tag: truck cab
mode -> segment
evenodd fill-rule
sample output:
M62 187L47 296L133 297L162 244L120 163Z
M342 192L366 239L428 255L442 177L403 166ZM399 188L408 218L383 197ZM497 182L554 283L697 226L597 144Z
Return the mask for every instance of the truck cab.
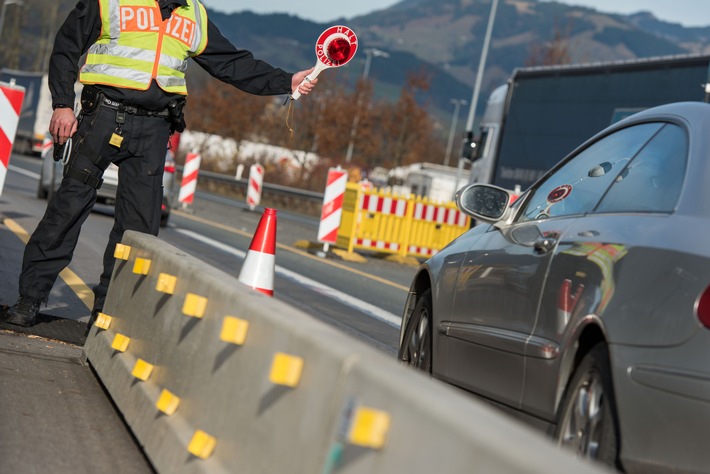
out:
M471 168L469 178L469 183L490 183L493 176L493 170L496 163L496 157L502 129L506 101L509 87L507 83L496 88L491 94L489 98L483 115L480 124L480 135L477 140L477 148Z

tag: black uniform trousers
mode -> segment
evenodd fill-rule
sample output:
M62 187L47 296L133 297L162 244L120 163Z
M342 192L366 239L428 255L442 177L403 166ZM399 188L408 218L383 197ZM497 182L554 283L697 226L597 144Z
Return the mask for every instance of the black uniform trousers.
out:
M90 113L82 113L77 131L73 137L73 149L60 186L49 202L45 213L25 248L19 286L19 294L46 302L58 275L70 262L79 237L81 227L88 216L96 200L97 192L94 187L66 174L69 167L87 172L92 176L100 178L111 162L117 165L119 178L115 206L115 218L103 259L103 270L99 284L93 288L95 296L94 308L102 309L113 269L115 244L121 241L124 231L130 230L157 235L159 230L162 196L162 178L170 130L170 123L163 117L126 114L118 132L117 110L102 105ZM119 133L124 138L120 146L111 143L113 133Z

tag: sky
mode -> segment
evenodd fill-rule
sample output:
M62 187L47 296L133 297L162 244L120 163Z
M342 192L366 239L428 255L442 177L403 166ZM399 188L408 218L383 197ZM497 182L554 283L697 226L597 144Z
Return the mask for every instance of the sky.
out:
M341 2L333 0L306 0L302 1L286 0L202 0L205 5L213 9L229 13L237 11L250 10L257 13L288 13L302 18L324 23L337 18L349 18L383 9L396 4L400 0L359 0L352 2ZM652 12L658 19L690 26L710 26L709 0L557 0L567 4L585 6L607 13L633 13L643 10Z

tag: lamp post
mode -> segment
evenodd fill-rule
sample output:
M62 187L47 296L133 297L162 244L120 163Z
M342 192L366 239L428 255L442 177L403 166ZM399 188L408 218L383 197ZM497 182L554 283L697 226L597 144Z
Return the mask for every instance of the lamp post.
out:
M0 10L0 39L2 36L2 34L4 23L6 12L6 7L9 5L15 4L19 6L23 6L23 0L5 0Z
M492 0L488 23L481 55L471 101L466 128L467 133L473 135L473 130L474 118L483 77L494 23L499 0ZM458 190L459 183L462 175L464 160L459 157L455 188L454 193Z
M444 162L444 166L448 166L452 148L453 144L453 141L458 121L460 107L468 103L467 101L462 99L451 99L451 101L454 105L454 109L452 121L446 151Z
M361 96L358 96L356 109L351 129L350 138L346 155L346 163L350 163L354 149L354 143L357 132L357 128L359 120L361 101ZM385 58L389 57L389 54L375 48L365 49L366 59L362 77L362 82L366 81L369 74L370 65L373 57L381 57Z

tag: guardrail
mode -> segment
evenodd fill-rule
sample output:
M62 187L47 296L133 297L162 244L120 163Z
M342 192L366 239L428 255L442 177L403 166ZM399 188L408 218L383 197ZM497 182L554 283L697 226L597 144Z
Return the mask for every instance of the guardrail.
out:
M265 207L270 207L292 211L315 217L320 216L324 194L311 191L268 183L264 183L261 204ZM198 189L246 201L247 179L236 179L229 175L201 170L199 174ZM176 166L177 177L182 174L183 166ZM179 184L179 179L175 180Z
M601 469L576 459L555 447L547 438L445 385L434 381L292 307L242 285L236 279L151 236L128 231L116 249L117 260L104 309L87 339L85 354L158 473L231 472L248 473L331 474L445 472L449 474L477 472L516 473L599 473Z

